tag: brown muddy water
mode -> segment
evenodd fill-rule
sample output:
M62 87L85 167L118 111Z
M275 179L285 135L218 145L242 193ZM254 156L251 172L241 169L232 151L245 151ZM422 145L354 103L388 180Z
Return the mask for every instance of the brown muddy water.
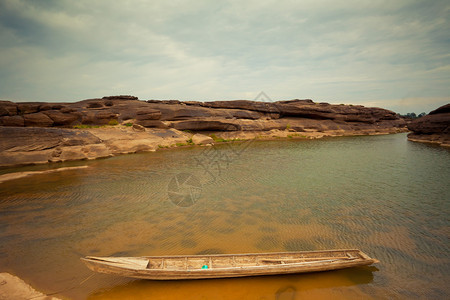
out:
M122 156L109 159L0 170L2 173L85 165L89 168L41 174L0 183L0 271L15 274L45 293L68 299L367 299L442 299L450 297L448 270L450 266L449 242L450 150L406 141L406 134L383 136L335 138L310 141L293 140L227 144L213 147L197 147ZM78 259L84 255L115 256L258 252L358 248L382 262L374 266L311 274L212 280L170 281L162 282L129 279L93 273Z

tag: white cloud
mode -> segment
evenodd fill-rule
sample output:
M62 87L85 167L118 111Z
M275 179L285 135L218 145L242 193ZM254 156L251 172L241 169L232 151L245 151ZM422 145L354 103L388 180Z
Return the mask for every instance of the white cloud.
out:
M61 1L37 2L5 0L0 5L0 37L4 42L0 47L0 98L18 100L70 101L113 94L133 94L141 98L197 100L254 98L262 89L273 99L308 98L326 102L373 103L370 99L402 99L419 109L421 101L410 100L418 98L434 104L433 99L450 95L449 72L450 58L448 54L450 25L447 17L450 5L443 1L308 1L233 1L221 2L199 1ZM403 107L398 100L379 101L385 107Z

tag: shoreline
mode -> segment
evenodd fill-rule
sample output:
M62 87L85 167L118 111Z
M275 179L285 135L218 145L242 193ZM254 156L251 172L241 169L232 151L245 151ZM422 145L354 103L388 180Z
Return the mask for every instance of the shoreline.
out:
M120 155L144 152L154 152L160 150L197 146L212 146L217 144L253 140L308 140L329 137L383 135L407 132L407 128L392 128L356 130L348 131L343 130L315 131L309 131L281 130L275 129L268 131L257 131L201 132L181 131L174 129L153 129L143 128L138 130L125 126L120 125L112 127L77 129L42 128L28 128L0 127L0 137L3 129L3 134L17 136L17 138L8 140L7 149L0 152L0 169L4 170L9 168L50 164L62 162L89 160L112 157ZM0 178L0 183L6 180ZM48 170L52 172L59 169ZM30 175L25 173L22 177ZM41 173L47 171L36 171Z
M409 141L428 144L433 145L439 146L447 148L450 148L450 140L448 136L445 136L437 134L431 134L426 135L416 134L412 132L413 133L409 133L407 138L408 140Z
M103 158L130 153L153 151L160 149L189 145L212 145L216 143L240 140L286 138L316 139L322 137L388 134L407 131L406 121L394 112L381 108L356 105L332 104L323 102L317 103L309 99L298 99L269 102L242 100L218 101L140 100L137 97L122 95L91 99L70 103L56 103L34 102L15 103L10 101L0 101L0 168Z
M0 299L21 299L50 300L59 300L59 298L53 297L40 292L20 278L9 273L2 272L0 275Z
M58 172L62 171L75 170L88 168L88 166L77 166L75 167L63 167L54 169L38 171L32 171L14 172L3 174L0 175L0 184L7 181L18 179L30 176L41 174L45 174Z

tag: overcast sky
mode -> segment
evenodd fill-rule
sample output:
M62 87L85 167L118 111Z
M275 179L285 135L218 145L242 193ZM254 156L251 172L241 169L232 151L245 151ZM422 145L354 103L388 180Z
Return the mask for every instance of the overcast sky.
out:
M108 95L129 94L144 99L210 100L253 99L263 90L272 100L306 98L333 103L349 103L384 107L401 113L429 111L450 101L450 0L419 1L411 0L279 1L249 0L227 1L165 1L33 0L0 0L0 99L19 101L75 101Z

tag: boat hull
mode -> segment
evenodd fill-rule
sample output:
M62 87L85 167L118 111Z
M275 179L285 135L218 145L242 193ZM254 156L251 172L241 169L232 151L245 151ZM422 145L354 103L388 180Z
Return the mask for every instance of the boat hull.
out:
M251 276L276 275L313 272L327 271L368 265L379 262L358 250L327 250L329 251L288 252L249 254L173 256L125 257L90 257L82 258L83 262L93 271L103 273L143 279L160 280L201 279L216 278L227 278Z

